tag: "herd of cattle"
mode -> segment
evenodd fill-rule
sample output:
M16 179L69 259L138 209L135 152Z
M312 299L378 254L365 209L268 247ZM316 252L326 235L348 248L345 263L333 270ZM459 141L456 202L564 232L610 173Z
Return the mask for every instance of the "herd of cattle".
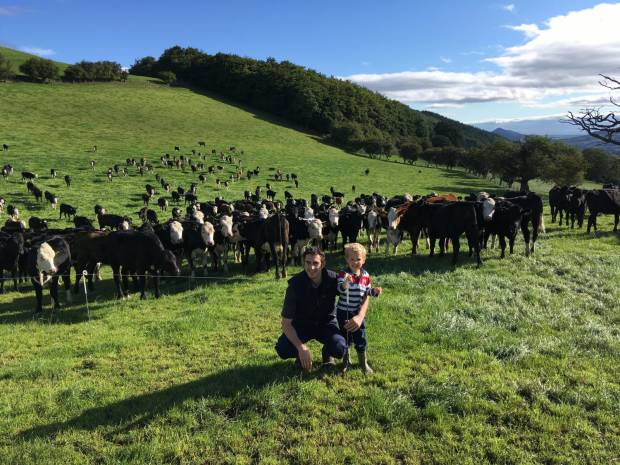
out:
M101 205L93 206L98 228L86 216L76 216L76 209L68 204L60 204L60 216L73 219L75 228L51 229L42 219L31 217L27 229L15 207L7 207L9 217L0 233L0 292L4 292L4 270L11 271L16 290L20 279L30 277L36 296L36 312L42 312L42 289L49 282L53 308L59 308L58 284L61 277L70 302L72 292L77 294L84 269L89 290L102 264L112 267L117 298L127 297L129 276L145 299L146 275L152 275L156 297L160 296L159 277L180 276L180 264L186 259L191 275L210 261L213 269L228 272L229 253L248 270L250 250L254 250L257 272L274 264L276 278L285 277L289 258L300 264L303 248L312 243L328 250L336 250L339 243L357 242L360 231L365 230L370 254L379 252L380 232L385 231L385 253L396 252L405 232L409 233L412 243L412 254L416 254L419 238L424 235L432 257L436 241L442 255L451 241L453 250L452 263L456 264L460 248L459 237L465 233L470 253L481 266L480 252L491 236L498 236L503 259L507 243L511 254L519 229L523 234L526 255L533 253L539 232L544 232L542 197L534 193L508 192L500 197L481 192L462 199L452 194L417 196L404 195L387 198L376 193L360 195L343 206L343 194L331 188L329 194L320 196L312 194L310 199L295 199L287 192L285 202L278 201L269 185L265 197L258 186L253 194L246 190L243 200L227 201L218 196L214 201L199 202L194 183L187 190L179 187L173 192L170 218L160 222L157 212L149 208L149 201L155 193L154 187L147 183L143 197L144 206L139 213L141 225L133 225L130 217L107 213ZM607 189L585 191L574 187L554 188L549 195L553 222L557 214L581 225L587 208L590 212L588 224L596 229L596 216L600 213L614 213L616 231L620 209L620 191L614 185ZM33 182L38 176L23 171L22 178L37 201L44 198L55 208L59 202L57 196L40 190ZM168 211L168 199L160 198L157 202L161 214ZM171 187L157 174L156 179L168 193ZM71 290L71 268L75 269L75 282ZM0 196L0 210L4 209L5 201ZM250 172L258 176L258 169Z

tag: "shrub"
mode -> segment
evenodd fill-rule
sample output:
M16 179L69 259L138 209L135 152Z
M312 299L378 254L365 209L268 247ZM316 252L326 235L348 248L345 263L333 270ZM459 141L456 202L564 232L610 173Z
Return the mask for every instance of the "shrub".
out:
M0 54L0 81L4 81L12 79L15 75L12 64L4 55Z
M33 57L20 65L19 70L32 80L36 82L47 82L57 78L59 71L58 66L51 60L41 58Z

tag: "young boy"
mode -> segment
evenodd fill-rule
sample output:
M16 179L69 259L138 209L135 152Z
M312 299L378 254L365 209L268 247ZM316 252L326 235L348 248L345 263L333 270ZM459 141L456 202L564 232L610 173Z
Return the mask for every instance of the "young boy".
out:
M337 305L337 318L340 329L348 344L354 343L358 355L360 367L365 373L373 373L372 369L368 364L366 357L365 317L367 305L363 305L368 295L378 297L382 291L381 287L372 288L371 283L371 277L363 267L366 260L366 250L364 246L358 243L345 244L345 260L348 266L339 272L337 280L337 289L339 293L339 299ZM344 371L348 370L350 363L350 356L348 350L344 360Z

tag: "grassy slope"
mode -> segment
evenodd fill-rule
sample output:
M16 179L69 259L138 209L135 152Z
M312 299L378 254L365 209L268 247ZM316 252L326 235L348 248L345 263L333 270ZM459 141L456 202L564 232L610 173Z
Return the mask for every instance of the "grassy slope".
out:
M19 75L23 75L19 70L19 66L23 63L29 59L38 56L8 48L0 46L0 53L10 60L13 66L15 73ZM65 63L55 61L61 75L64 71L64 70L68 65Z
M3 463L432 463L613 463L620 454L620 386L618 382L620 346L618 236L606 232L597 238L549 225L534 258L524 258L520 241L515 255L501 262L496 250L485 252L486 264L479 270L463 257L456 271L444 259L410 258L408 243L397 257L372 256L367 266L387 292L372 303L369 318L369 355L377 373L367 378L356 371L344 378L324 371L296 377L289 362L279 362L272 349L279 332L279 309L286 283L273 281L268 273L245 279L235 267L228 281L214 281L189 289L185 280L166 287L167 296L159 300L114 302L110 280L105 280L89 298L93 320L88 323L83 300L66 308L53 326L31 318L32 291L0 296L0 456ZM29 169L41 174L37 184L49 189L90 217L94 202L103 203L112 213L136 212L144 183L154 181L153 175L104 180L107 167L144 154L155 163L161 154L180 144L186 154L200 139L219 149L233 145L245 151L244 166L261 166L260 184L265 184L269 166L301 175L299 192L286 183L277 183L276 191L288 189L300 195L327 191L330 185L346 192L355 183L359 191L389 193L493 189L493 184L460 173L361 159L316 142L313 137L276 125L261 117L184 89L171 89L134 77L126 84L42 86L23 83L0 85L3 108L0 138L12 146L2 157L19 171ZM33 204L16 176L0 184L0 194L29 214L55 218L51 210ZM234 199L258 181L233 186L229 192L216 191L212 180L198 189L202 200L220 194ZM198 175L157 169L173 185L186 185ZM75 178L71 190L47 176L50 166ZM92 157L99 161L95 173L87 165ZM611 230L609 218L603 219L600 229ZM338 266L343 258L332 255L330 265ZM100 148L96 154L86 152L95 143ZM362 176L368 166L372 176Z

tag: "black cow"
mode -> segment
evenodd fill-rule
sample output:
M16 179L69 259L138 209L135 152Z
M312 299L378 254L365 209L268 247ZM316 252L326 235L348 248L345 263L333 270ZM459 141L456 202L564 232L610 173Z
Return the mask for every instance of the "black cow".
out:
M152 274L154 278L155 297L160 298L159 277L161 272L173 275L179 275L180 271L174 254L170 251L165 249L158 237L154 233L135 231L116 231L108 235L105 242L106 255L113 270L114 279L117 297L122 298L127 296L127 291L122 288L127 289L128 274L137 274L139 279L140 298L145 300L146 273ZM121 286L121 272L123 284Z
M586 196L587 190L576 187L570 187L568 195L568 209L566 222L568 225L568 216L570 216L571 226L573 230L576 219L579 228L583 227L583 223L586 206Z
M47 221L35 216L33 216L29 218L28 223L29 227L33 232L40 233L45 231L48 229L48 225Z
M48 191L45 191L44 194L45 199L50 203L51 207L55 209L58 203L58 197L52 193Z
M358 235L363 226L363 216L357 205L351 205L342 209L339 214L339 224L338 228L342 236L342 241L343 253L345 244L351 242L357 242Z
M514 244L517 234L521 224L523 213L521 207L507 200L501 200L496 202L493 214L490 221L485 222L484 227L484 246L486 246L489 236L494 235L498 235L501 249L501 258L505 258L506 238L508 238L510 254L513 254Z
M74 216L73 221L74 224L76 228L80 229L84 229L90 231L94 230L95 228L91 220L84 216Z
M568 196L567 187L554 186L549 192L549 204L551 212L551 222L554 224L559 213L559 224L561 227L564 212L566 212L566 216L568 217L568 211L569 203Z
M247 241L248 246L244 248L243 264L247 271L249 259L249 251L250 247L254 248L256 258L257 272L261 272L261 265L263 254L262 245L268 244L271 255L275 260L276 268L276 279L280 279L279 265L283 266L281 277L286 277L286 272L289 230L289 224L285 217L281 214L277 213L264 220L242 222L238 224L238 230L243 240ZM278 258L278 249L281 249L281 254Z
M590 233L591 226L594 226L594 231L597 232L596 218L598 214L614 214L614 227L613 231L616 232L618 228L620 213L620 190L614 189L598 189L589 191L588 191L585 196L588 208L590 212L587 228L587 233Z
M139 212L139 218L145 223L158 224L159 222L157 215L157 213L153 210L146 207L143 207Z
M26 180L30 180L38 178L36 174L31 172L24 171L20 174L22 174L22 178L21 179L22 181Z
M101 229L108 227L112 229L123 229L130 226L131 222L128 217L115 214L101 213L97 215L99 227Z
M60 206L59 210L60 214L59 218L62 218L64 214L66 218L69 219L72 215L75 216L77 209L77 208L70 205L69 204L61 203Z
M34 197L37 202L41 202L43 198L43 192L36 186L34 184L30 190Z
M180 194L176 191L172 191L171 194L172 200L173 202L178 204L180 200Z
M71 176L67 175L65 175L64 178L64 180L68 189L69 187L70 189L72 180Z
M4 270L10 271L12 274L15 290L18 291L18 264L19 258L24 252L24 238L23 234L18 232L19 233L8 234L0 233L0 293L4 293Z
M62 276L68 302L71 302L70 285L70 277L71 257L69 245L64 238L58 236L54 236L50 238L33 245L26 253L23 260L25 272L30 276L36 295L36 302L35 313L42 313L42 289L49 281L50 285L50 294L54 311L60 308L60 304L58 296L58 279Z
M509 201L521 207L523 214L521 224L521 228L526 246L526 255L528 256L535 251L535 243L538 237L539 231L544 232L544 227L543 204L541 197L534 193L530 192L525 195L509 197ZM529 227L530 221L532 225L531 246L530 245L530 234Z
M50 168L50 175L52 178L56 178L57 174L57 170L52 168L51 170Z
M166 211L168 207L168 200L163 197L159 197L161 198L158 198L157 203L161 211Z

